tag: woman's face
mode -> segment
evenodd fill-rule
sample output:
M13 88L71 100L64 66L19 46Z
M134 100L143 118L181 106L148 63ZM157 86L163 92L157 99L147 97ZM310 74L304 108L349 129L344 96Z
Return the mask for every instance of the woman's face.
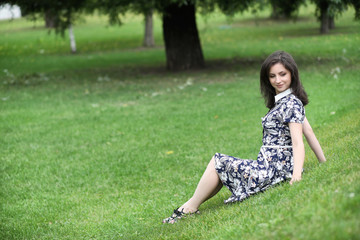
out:
M276 94L278 94L290 88L291 82L291 74L281 63L277 63L270 68L269 75L269 80L271 84L274 88L276 92Z

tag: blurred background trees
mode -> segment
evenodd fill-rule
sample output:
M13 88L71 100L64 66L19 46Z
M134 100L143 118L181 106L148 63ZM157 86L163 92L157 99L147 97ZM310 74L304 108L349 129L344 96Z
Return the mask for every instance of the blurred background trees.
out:
M0 4L8 3L14 5L18 5L21 9L22 15L34 20L40 17L44 18L45 23L45 27L51 29L55 29L56 33L60 33L64 36L65 29L69 29L69 35L71 51L72 53L76 53L76 45L75 38L73 30L73 25L75 21L82 12L86 9L88 2L87 0L4 0L6 1L1 0Z
M170 70L180 70L202 68L205 64L199 35L196 22L196 15L197 11L203 14L210 13L218 9L223 13L229 16L249 10L255 11L260 11L265 7L270 6L272 10L271 17L275 19L287 19L296 18L300 6L306 5L307 0L296 0L292 1L282 0L204 0L119 0L10 0L0 0L0 5L7 3L20 6L23 15L31 19L44 18L45 26L49 29L55 29L56 33L64 34L65 30L68 29L70 41L71 50L74 54L76 50L75 37L73 31L73 26L80 14L87 13L93 13L96 11L109 16L109 23L114 24L122 24L121 17L128 12L144 15L144 39L143 44L146 48L154 46L152 18L154 11L162 17L162 25L166 56L166 67ZM316 15L320 22L320 33L325 34L335 27L335 18L345 11L351 6L355 9L355 18L360 20L360 0L311 0L316 6Z
M329 32L329 30L335 28L335 18L348 9L349 6L353 6L355 10L355 17L356 19L360 19L360 0L311 0L316 6L316 11L315 13L318 18L320 22L320 33L325 34Z
M271 17L274 19L289 19L297 16L300 6L306 4L306 0L295 0L291 1L281 0L269 0L269 2L271 6L272 14L271 12Z

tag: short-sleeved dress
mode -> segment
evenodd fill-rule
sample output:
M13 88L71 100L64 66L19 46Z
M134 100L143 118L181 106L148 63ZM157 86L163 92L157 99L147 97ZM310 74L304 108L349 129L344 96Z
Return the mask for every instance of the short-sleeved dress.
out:
M253 194L263 191L272 186L287 179L291 179L293 170L293 155L290 131L288 122L303 123L305 116L305 110L303 104L296 96L291 93L291 89L288 90L277 95L275 105L262 119L263 133L262 146L258 155L257 160L242 159L219 153L215 153L215 168L221 181L232 193L231 197L224 201L226 203L241 201Z

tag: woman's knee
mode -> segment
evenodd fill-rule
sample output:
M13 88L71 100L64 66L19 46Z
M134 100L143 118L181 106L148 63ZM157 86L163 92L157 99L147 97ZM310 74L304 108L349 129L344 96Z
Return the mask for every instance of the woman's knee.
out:
M213 156L209 162L208 167L210 167L215 169L215 156Z

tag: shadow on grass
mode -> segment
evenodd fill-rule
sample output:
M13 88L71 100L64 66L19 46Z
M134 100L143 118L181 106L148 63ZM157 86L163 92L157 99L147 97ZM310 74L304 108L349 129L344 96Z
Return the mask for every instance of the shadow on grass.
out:
M107 67L91 68L87 68L65 71L56 71L49 73L33 73L16 76L11 74L3 79L3 87L24 87L41 85L46 83L69 84L77 84L88 83L113 81L120 82L142 83L151 84L151 83L168 81L171 78L179 78L198 77L204 81L208 80L207 76L212 76L221 81L226 81L225 78L220 78L215 75L246 73L252 72L258 74L262 63L267 56L257 56L240 57L236 56L231 58L219 59L212 59L206 60L204 68L178 71L171 71L166 69L165 63L153 65L123 65ZM314 63L323 64L338 60L338 57L316 59L318 58L303 56L296 56L297 64L303 68L309 66L313 66Z
M230 19L230 25L231 23L234 27L238 27L259 26L266 26L281 25L285 23L294 23L309 22L313 21L313 17L299 16L298 17L289 19L285 18L273 19L275 18L267 17L253 17L239 20L231 21Z
M82 75L107 75L110 77L135 78L133 79L143 78L147 76L165 77L198 75L209 74L236 73L246 71L254 71L254 73L258 73L263 62L267 56L244 57L240 57L236 56L231 58L219 59L212 59L206 60L204 68L176 71L167 70L165 65L129 66L117 66L97 68L76 70L71 72L72 75L74 73ZM310 57L306 57L297 58L298 65L307 66L312 66L315 62L319 64L320 60ZM337 59L331 58L321 58L322 63L332 62Z
M291 19L275 19L268 17L264 17L262 18L252 18L244 19L237 21L230 22L226 27L229 28L257 27L270 27L275 28L278 26L281 28L284 24L289 23L295 26L292 28L277 29L276 31L277 35L282 35L288 37L304 37L327 36L343 34L354 34L358 33L358 29L351 26L335 26L335 29L331 30L328 34L320 34L320 22L312 17L299 17ZM303 28L296 24L313 23L315 22L319 23L317 27L313 27L308 25L304 25ZM223 25L218 28L224 27Z
M306 37L326 37L336 35L353 34L357 34L357 29L351 26L339 26L332 30L327 34L322 34L319 32L321 28L314 28L294 29L288 29L284 30L284 36L291 38Z

